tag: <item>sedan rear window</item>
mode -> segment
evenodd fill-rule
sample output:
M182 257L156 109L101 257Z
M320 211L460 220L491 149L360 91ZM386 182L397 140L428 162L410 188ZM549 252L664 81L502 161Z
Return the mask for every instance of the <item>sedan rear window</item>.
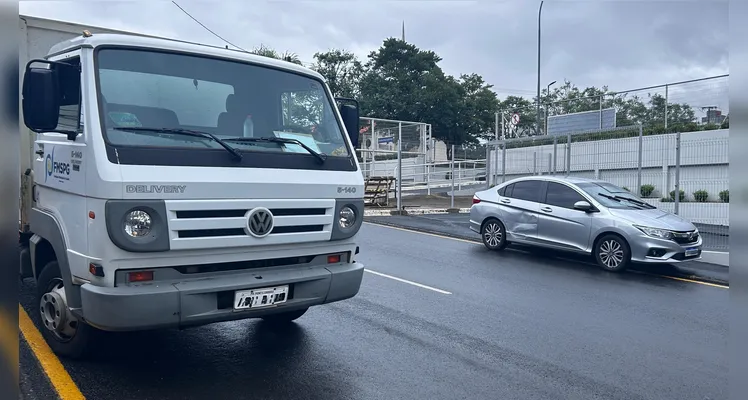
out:
M540 202L540 194L543 181L536 180L528 180L526 181L520 181L513 184L513 189L511 193L511 197L515 199L528 201L533 202Z

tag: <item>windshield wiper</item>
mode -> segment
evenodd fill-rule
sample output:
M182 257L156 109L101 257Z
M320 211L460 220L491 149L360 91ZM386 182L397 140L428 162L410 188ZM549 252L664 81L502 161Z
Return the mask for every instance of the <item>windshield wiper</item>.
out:
M622 196L613 196L618 199L622 199L630 202L636 204L643 206L647 208L657 208L650 204L640 200L628 197Z
M620 202L623 200L627 201L636 205L647 208L657 208L645 202L634 199L628 197L620 196L609 195L601 193L598 193L598 195L615 201Z
M224 141L212 134L206 132L183 129L175 128L161 128L139 127L114 127L111 129L117 130L139 132L144 132L165 133L182 135L194 137L208 138L216 142L224 148L238 160L242 160L242 154L234 148L230 146Z
M300 146L312 155L318 159L320 163L324 163L326 161L327 155L319 153L314 150L300 141L296 139L289 138L269 137L258 137L256 138L232 138L224 140L227 142L239 142L237 143L246 142L252 143L261 142L268 142L286 144L295 144Z
M616 196L609 195L601 193L598 193L598 195L603 197L609 199L620 202L622 200Z

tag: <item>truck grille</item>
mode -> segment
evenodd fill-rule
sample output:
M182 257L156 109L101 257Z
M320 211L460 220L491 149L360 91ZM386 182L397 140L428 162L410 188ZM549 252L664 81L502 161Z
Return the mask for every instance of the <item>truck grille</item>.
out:
M167 201L168 224L172 249L189 249L252 246L310 242L329 240L332 228L335 200L201 200ZM265 237L256 237L250 234L248 226L248 215L259 206L269 210L273 221L272 230Z

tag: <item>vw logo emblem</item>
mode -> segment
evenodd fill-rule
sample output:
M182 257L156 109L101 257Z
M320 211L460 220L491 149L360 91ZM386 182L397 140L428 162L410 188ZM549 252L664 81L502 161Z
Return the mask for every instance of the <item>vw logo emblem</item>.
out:
M274 223L272 214L267 208L255 208L249 213L247 223L248 232L253 236L259 238L269 235L273 229Z

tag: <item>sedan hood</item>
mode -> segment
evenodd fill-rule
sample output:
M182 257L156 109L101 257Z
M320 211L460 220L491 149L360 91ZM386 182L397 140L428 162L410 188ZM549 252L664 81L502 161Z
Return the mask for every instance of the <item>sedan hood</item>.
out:
M697 228L689 221L677 215L658 209L637 210L631 209L609 209L609 212L616 217L624 219L634 224L653 228L670 230L675 231L691 231Z

